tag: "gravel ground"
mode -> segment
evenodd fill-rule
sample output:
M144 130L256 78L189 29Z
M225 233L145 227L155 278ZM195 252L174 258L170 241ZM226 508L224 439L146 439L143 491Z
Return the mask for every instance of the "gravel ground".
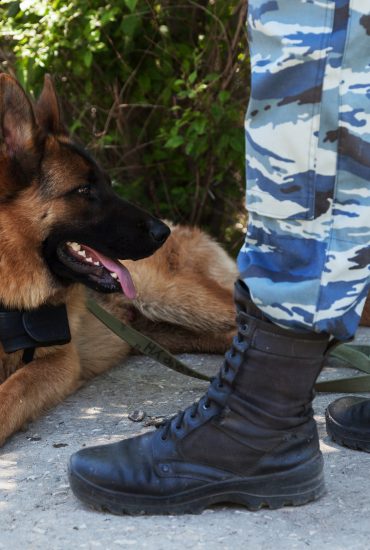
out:
M168 416L191 403L204 392L207 384L174 373L146 358L133 356L125 364L96 379L30 426L29 430L13 437L0 452L0 549L44 550L144 548L159 550L194 549L285 549L302 548L333 549L368 549L370 529L370 455L341 448L330 441L326 435L324 423L324 409L337 395L320 395L316 397L314 406L320 432L321 447L325 457L328 494L319 501L299 508L285 508L277 511L263 510L254 513L238 507L215 507L196 516L142 517L119 517L89 510L74 498L68 486L66 467L70 454L81 447L115 441L153 428L144 426L149 417ZM221 357L183 355L182 359L194 367L209 373L215 372L222 362ZM324 371L324 378L340 375L347 375L350 371L337 366ZM145 411L146 418L138 423L133 420L135 411ZM361 330L360 339L370 340L368 331Z

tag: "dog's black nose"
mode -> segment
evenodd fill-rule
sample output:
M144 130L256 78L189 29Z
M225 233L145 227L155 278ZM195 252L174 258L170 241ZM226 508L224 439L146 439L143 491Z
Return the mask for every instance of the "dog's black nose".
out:
M150 219L146 223L147 228L149 232L149 234L155 242L159 244L163 244L166 240L170 234L170 230L168 226L159 220Z

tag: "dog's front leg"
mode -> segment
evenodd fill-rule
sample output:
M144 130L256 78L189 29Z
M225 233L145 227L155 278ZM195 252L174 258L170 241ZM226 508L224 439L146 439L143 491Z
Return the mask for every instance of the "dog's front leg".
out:
M37 417L46 409L58 403L78 388L80 376L80 368L78 355L74 344L70 344L53 350L44 350L44 354L12 374L0 387L0 446L4 443L8 437L23 427L26 422Z

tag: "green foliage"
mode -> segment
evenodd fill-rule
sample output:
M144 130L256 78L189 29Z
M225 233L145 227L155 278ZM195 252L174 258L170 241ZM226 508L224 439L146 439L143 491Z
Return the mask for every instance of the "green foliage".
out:
M239 230L243 207L244 187L243 183L244 145L243 119L248 93L248 71L244 25L246 0L209 1L201 0L113 0L106 4L99 0L25 0L0 2L0 20L5 46L0 53L6 70L14 69L24 86L36 94L41 90L43 73L48 72L54 75L71 132L90 147L103 165L111 174L120 194L161 216L178 222L202 225L231 247L239 245L242 235Z

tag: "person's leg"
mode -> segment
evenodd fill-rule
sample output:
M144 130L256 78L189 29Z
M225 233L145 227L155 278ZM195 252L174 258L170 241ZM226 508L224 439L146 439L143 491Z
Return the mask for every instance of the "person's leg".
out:
M341 339L351 337L356 330L369 287L370 243L370 66L367 53L370 46L370 10L366 2L345 0L310 2L280 0L271 2L253 1L250 8L251 54L253 71L251 97L247 119L247 204L249 212L249 223L246 241L238 260L241 276L250 289L252 299L269 318L281 326L327 332Z
M367 54L370 42L370 10L366 2L342 0L302 6L302 16L306 15L306 26L300 30L294 27L296 13L291 10L291 2L252 3L251 17L254 39L252 43L252 62L256 74L247 119L248 186L249 226L245 244L239 256L239 267L256 303L274 321L283 326L324 330L341 338L350 337L355 332L369 288L370 237L370 67ZM370 400L362 397L343 397L330 404L326 412L327 433L338 443L352 448L370 452ZM278 8L273 22L269 10ZM280 49L276 47L276 34L280 36Z
M274 508L288 504L298 505L318 498L324 491L322 460L311 404L313 387L329 347L329 335L318 320L314 323L314 287L324 270L331 274L327 243L330 235L341 232L348 215L334 229L333 190L335 179L337 142L327 130L338 130L338 100L333 110L331 101L323 102L328 114L320 113L321 94L337 94L341 78L335 77L342 63L348 20L348 4L330 1L310 2L295 0L250 1L249 19L252 44L252 102L248 114L249 127L258 120L257 131L249 131L249 205L251 212L246 246L240 256L243 281L237 282L235 298L238 314L238 333L220 371L203 398L154 432L114 444L82 450L72 456L70 466L71 487L77 496L96 507L124 513L169 513L196 512L215 502L237 502L254 509L266 505ZM352 280L352 266L361 279L363 274L356 262L347 260L348 246L343 254L343 281ZM351 211L348 217L352 233L361 234ZM346 203L345 194L353 187L343 186L343 194L335 199ZM263 139L258 139L258 127L265 127ZM248 286L252 288L253 297L260 309L250 300ZM348 331L335 330L335 334L346 338ZM299 72L280 72L299 65ZM360 289L352 301L352 309L359 300ZM297 133L290 139L297 127L301 143L297 149ZM357 216L357 200L349 197ZM353 241L346 231L345 244ZM258 202L264 205L264 211L257 211ZM350 119L359 117L356 113L347 114ZM290 78L291 88L283 87ZM274 296L267 295L270 288L274 290ZM315 139L320 141L320 147L315 147ZM335 248L331 254L340 256ZM332 51L333 63L328 62Z

